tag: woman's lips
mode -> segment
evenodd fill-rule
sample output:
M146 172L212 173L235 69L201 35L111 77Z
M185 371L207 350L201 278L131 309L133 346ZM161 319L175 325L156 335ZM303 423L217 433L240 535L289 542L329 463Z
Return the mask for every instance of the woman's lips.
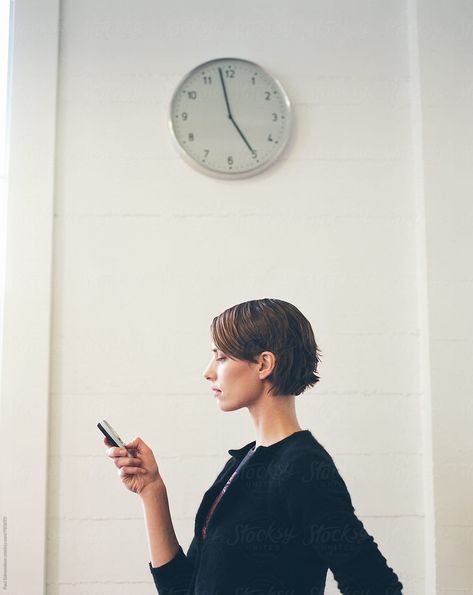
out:
M218 389L212 388L212 390L216 396L217 395L221 393L222 392Z

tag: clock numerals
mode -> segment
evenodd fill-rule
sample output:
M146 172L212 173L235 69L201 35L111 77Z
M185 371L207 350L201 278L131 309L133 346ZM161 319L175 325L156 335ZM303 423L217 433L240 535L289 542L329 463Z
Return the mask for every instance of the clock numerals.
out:
M194 140L194 133L189 133L188 136L189 141L193 142Z
M189 98L189 99L194 100L197 98L197 92L195 91L189 91L187 94Z
M204 152L204 158L207 158L208 154L209 156L210 150L206 149L205 149Z
M228 165L231 166L233 165L234 161L232 156L228 156L227 161Z
M186 121L188 119L188 115L187 112L182 112L181 115L182 120Z
M265 99L266 101L270 101L271 97L271 93L267 91L265 93Z
M212 78L211 76L207 76L203 75L203 79L204 85L211 85L212 83Z
M277 113L273 112L272 115L272 121L276 122L278 120L278 116Z
M251 155L252 153L252 158L255 159L257 159L257 152L256 150L252 150Z
M270 142L274 142L274 140L271 135L271 132L268 136L268 139L266 139Z
M233 68L229 67L225 70L225 74L226 78L234 78L236 73L236 72Z

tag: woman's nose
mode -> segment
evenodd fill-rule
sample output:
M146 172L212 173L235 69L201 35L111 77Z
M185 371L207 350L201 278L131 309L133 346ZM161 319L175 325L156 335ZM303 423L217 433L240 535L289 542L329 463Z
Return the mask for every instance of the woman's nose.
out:
M203 377L207 380L211 380L213 374L212 367L212 363L210 363L204 371L203 373Z

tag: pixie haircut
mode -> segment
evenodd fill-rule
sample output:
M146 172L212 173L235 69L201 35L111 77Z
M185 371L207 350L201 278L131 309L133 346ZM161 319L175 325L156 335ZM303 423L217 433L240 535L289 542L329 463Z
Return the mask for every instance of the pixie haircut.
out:
M270 391L277 395L298 395L316 384L320 378L316 371L322 353L317 346L311 324L295 306L280 299L264 298L244 302L230 307L214 318L210 326L212 338L216 347L231 358L256 363L258 355L265 351L271 351L276 357L275 367L268 379L272 384Z

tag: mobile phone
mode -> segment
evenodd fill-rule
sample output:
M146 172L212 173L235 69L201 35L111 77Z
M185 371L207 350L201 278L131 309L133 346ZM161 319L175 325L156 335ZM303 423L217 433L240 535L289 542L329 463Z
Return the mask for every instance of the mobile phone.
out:
M112 427L106 420L103 420L96 425L99 429L107 438L112 444L113 446L126 449L129 456L132 456L126 448L126 446L123 441L117 433Z

